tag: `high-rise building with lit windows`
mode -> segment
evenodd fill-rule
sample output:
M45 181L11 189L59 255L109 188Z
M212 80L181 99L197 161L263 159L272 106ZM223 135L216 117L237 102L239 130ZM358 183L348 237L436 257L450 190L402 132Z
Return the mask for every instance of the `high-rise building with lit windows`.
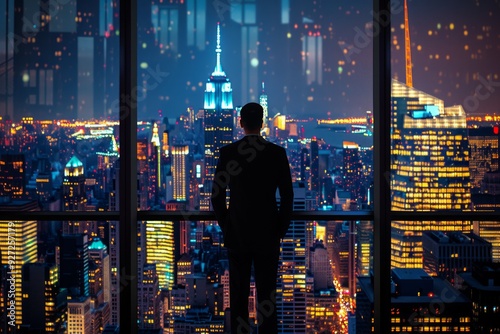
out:
M360 200L364 197L364 194L362 184L362 163L359 152L359 146L356 142L343 141L343 177L345 190L349 191L351 194L351 199L355 201Z
M160 289L172 287L175 281L175 245L176 241L174 235L174 222L170 221L146 221L146 263L151 264L155 264L159 282Z
M25 263L32 263L37 261L37 221L0 221L0 243L1 265L8 265L7 278L15 280L15 289L16 293L13 301L15 301L16 323L22 325L22 318L23 302L22 297L23 293L22 286L22 268ZM36 201L13 200L6 198L1 198L0 205L0 211L39 211L38 205ZM17 259L12 263L12 258ZM15 245L14 250L11 245Z
M0 158L0 196L9 196L13 199L22 199L24 195L26 186L25 155L23 154L2 154Z
M306 229L307 221L293 220L281 244L281 255L278 270L278 277L276 301L278 322L278 329L280 333L306 333L306 313L307 299L310 293L307 289L306 278L307 273L306 260L306 248L311 245L306 245ZM306 189L303 187L294 187L294 202L293 207L294 211L302 211L306 210Z
M493 262L500 262L500 221L486 221L480 220L482 221L473 221L473 232L477 235L486 240L492 244L492 258ZM491 207L498 207L497 204Z
M230 144L233 140L233 126L234 113L231 83L222 68L221 61L221 43L220 26L218 23L217 30L216 65L214 70L211 75L206 84L204 96L204 136L205 140L204 145L205 181L203 187L201 199L200 210L208 210L210 206L211 189L220 148L225 145Z
M310 159L310 169L311 175L310 186L310 190L314 191L317 194L319 194L320 188L320 179L319 173L320 175L319 166L319 144L316 137L311 138L310 148L311 152Z
M482 186L484 177L487 172L497 171L499 166L499 143L500 135L499 126L493 126L474 128L469 128L468 132L470 155L470 162L471 184L474 192L482 192Z
M138 325L140 329L156 329L160 328L160 317L163 313L161 310L161 305L159 283L155 264L145 264L144 267L141 280L138 284L139 293L138 302Z
M61 290L59 282L59 270L55 264L41 263L26 263L23 267L23 303L30 306L23 308L23 324L27 326L32 330L47 333L60 333L66 320L67 299L66 290Z
M63 191L63 206L64 211L85 211L85 207L87 200L85 189L85 179L83 163L74 155L68 162L64 168Z
M188 193L189 189L188 184L189 149L189 145L175 145L171 147L172 162L171 169L173 181L173 199L177 201L186 201L188 198Z
M94 237L88 248L90 262L91 261L94 263L96 268L98 268L98 279L94 283L94 287L91 286L91 294L98 302L97 306L101 303L111 303L111 278L110 257L108 254L106 245L103 243L99 237Z
M371 269L373 269L372 265L373 259L373 221L356 221L356 235L357 251L355 263L356 267L356 276L368 276Z
M67 329L66 333L71 334L88 334L92 333L92 312L90 300L90 297L83 296L68 300L68 306Z
M391 172L392 209L398 211L429 211L442 210L471 211L471 187L469 165L469 148L465 110L460 106L444 107L443 101L393 79L392 89ZM392 266L398 268L422 268L422 231L430 230L470 232L473 226L467 221L448 221L444 222L432 221L392 221Z

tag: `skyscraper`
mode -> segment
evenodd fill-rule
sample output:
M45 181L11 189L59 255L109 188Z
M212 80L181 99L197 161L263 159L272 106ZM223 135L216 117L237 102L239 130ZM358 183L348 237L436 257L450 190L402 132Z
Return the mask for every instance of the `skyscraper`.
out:
M310 189L311 190L316 194L314 195L319 195L320 188L319 165L319 145L316 137L311 138L311 157L310 164L311 168L311 172Z
M175 281L175 246L176 240L174 236L174 222L170 221L146 221L146 264L156 264L156 271L158 276L160 288L171 288Z
M81 161L74 155L68 162L65 167L64 172L63 189L64 211L84 211L86 202L87 202L85 191L85 182L84 167Z
M405 16L405 55L406 85L393 79L391 87L392 94L391 159L391 189L392 209L406 211L425 211L444 210L467 211L471 210L471 183L469 165L469 145L465 111L460 104L444 108L444 101L414 88L413 83L407 0L404 4ZM391 266L398 268L422 268L422 231L426 230L470 232L473 226L467 221L393 221L391 247L392 251Z
M311 245L306 245L306 221L293 220L281 244L281 255L278 270L278 277L276 302L278 321L278 328L280 333L306 333L306 305L308 294L306 283L306 248ZM294 211L301 211L306 210L306 189L303 187L294 187L294 203L293 207Z
M160 328L160 318L162 317L163 313L161 309L159 282L155 264L145 264L142 275L139 276L143 279L138 283L139 294L138 303L138 325L140 329L156 329Z
M16 293L13 299L8 298L9 303L15 302L16 324L23 324L22 313L23 307L22 298L23 294L22 285L22 268L25 263L32 263L37 261L37 225L36 221L0 221L0 244L1 264L5 265L9 265L7 275L8 282L14 282L14 285ZM0 211L38 211L39 209L36 201L11 200L7 200L0 203ZM15 245L14 250L11 245Z
M66 290L61 290L59 280L59 270L56 265L44 263L26 263L23 267L23 303L30 306L23 307L23 324L29 326L30 330L37 330L44 333L60 333L66 319L67 298L66 294Z
M92 312L90 302L90 297L86 296L83 296L68 300L68 307L67 330L68 334L92 333Z
M362 185L362 164L361 159L359 153L359 145L353 142L343 141L343 173L344 185L345 189L351 193L351 199L360 203L364 197L364 193Z
M233 141L233 123L234 113L231 83L222 68L221 63L221 57L220 26L218 23L217 30L216 65L215 68L207 82L204 95L204 130L205 178L204 186L200 207L201 210L208 210L210 206L210 201L212 182L215 172L216 162L218 158L220 147L228 144Z
M469 144L470 152L470 161L471 183L474 192L482 192L482 184L486 173L498 170L499 162L499 140L500 138L498 126L484 126L486 127L472 128L468 129Z
M444 101L394 80L392 84L392 100L393 120L391 135L391 186L393 210L415 211L442 210L471 211L470 175L469 166L469 150L465 110L460 106L444 107ZM392 266L399 268L422 268L422 230L458 231L469 232L472 227L470 223L462 221L447 221L443 222L431 221L418 222L404 221L394 221L392 232Z
M189 147L188 145L175 145L171 147L172 159L172 167L171 167L173 183L173 199L177 201L187 201L189 188L188 185Z
M67 234L60 237L60 275L61 287L68 289L68 296L74 298L82 296L90 296L89 277L89 263L88 240L88 236L85 234Z
M263 83L262 81L262 90L260 95L259 96L259 103L263 108L263 127L261 133L265 136L269 136L270 132L269 125L269 111L268 100L268 96L265 91L264 81Z
M110 257L108 254L106 245L102 242L100 238L94 237L88 248L89 256L90 259L100 271L99 279L96 283L97 287L94 291L100 291L101 296L98 298L100 302L109 303L111 302L111 280Z

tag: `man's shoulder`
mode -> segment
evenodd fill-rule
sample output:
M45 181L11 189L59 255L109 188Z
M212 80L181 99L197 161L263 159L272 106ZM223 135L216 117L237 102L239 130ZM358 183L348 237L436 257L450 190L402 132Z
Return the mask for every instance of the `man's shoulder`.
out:
M225 145L220 148L220 152L234 152L232 151L239 152L245 149L249 146L258 148L259 152L263 147L270 152L276 152L274 153L282 152L286 152L283 147L264 138L260 136L246 136L242 138L229 144Z

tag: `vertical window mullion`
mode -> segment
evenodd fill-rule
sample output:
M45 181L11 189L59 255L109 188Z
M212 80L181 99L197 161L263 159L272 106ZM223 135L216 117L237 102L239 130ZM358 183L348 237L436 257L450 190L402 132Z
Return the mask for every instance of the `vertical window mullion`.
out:
M137 163L137 48L137 0L121 0L120 5L120 84L119 92L120 94L119 113L120 127L119 131L120 135L119 141L120 145L119 206L119 212L120 218L118 226L119 262L118 272L120 285L118 288L120 299L120 331L122 332L128 329L133 333L137 333L137 289L138 285L137 278Z
M374 257L374 323L375 333L384 334L390 332L391 305L390 284L390 244L391 240L390 195L390 125L391 72L390 63L390 36L391 22L390 1L382 0L374 0L373 22L374 32L373 66L374 123Z

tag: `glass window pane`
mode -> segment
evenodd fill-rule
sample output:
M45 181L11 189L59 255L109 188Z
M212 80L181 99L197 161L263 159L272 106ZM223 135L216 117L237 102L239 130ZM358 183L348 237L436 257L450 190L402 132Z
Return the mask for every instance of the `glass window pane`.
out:
M373 123L372 111L372 30L371 3L361 2L346 6L309 1L293 3L284 1L271 5L265 1L246 0L238 3L219 2L216 6L208 6L202 1L179 2L139 6L138 65L138 178L140 210L163 210L170 201L185 202L188 210L210 210L210 195L219 148L244 136L239 121L239 111L244 104L253 100L264 106L264 122L261 133L266 139L286 148L294 182L303 184L306 189L313 191L316 202L311 209L321 207L327 210L365 210L371 207Z
M211 190L220 147L241 138L244 134L239 121L241 107L249 101L260 102L264 108L264 123L260 135L286 149L295 187L295 196L304 202L298 211L348 211L371 210L373 203L372 30L372 3L363 1L343 5L310 1L295 2L285 1L273 3L257 0L245 0L236 2L218 2L213 6L203 1L178 1L139 6L138 61L138 208L142 211L207 211L212 209L210 204ZM315 291L308 269L313 260L306 255L315 244L315 237L304 239L314 221L302 221L302 235L283 244L283 252L290 251L292 256L281 275L290 280L282 289L288 290L280 300L299 300L298 304L290 303L283 308L280 331L299 333L312 328L328 330L333 326L340 331L347 329L349 315L353 321L357 274L369 275L370 246L363 244L363 255L356 255L354 240L341 256L346 265L340 286L347 291L344 302L335 301L329 305L334 311L322 309L332 295L321 297L321 290ZM189 288L172 288L169 274L168 256L160 251L156 268L159 287L178 297L188 293ZM175 325L176 309L169 314L173 332L182 331L178 326L188 326L181 320L191 317L185 309ZM170 228L159 226L164 223L146 221L146 233L166 233ZM312 323L311 317L322 312L334 317ZM344 237L352 237L357 225L353 222ZM144 274L151 275L149 265L138 263ZM346 304L342 320L337 314L339 307ZM222 315L225 310L211 307L211 313ZM149 327L146 312L140 326ZM216 221L205 221L206 226L217 226ZM318 305L314 305L315 292L319 294ZM201 228L201 222L192 222L196 228ZM297 260L297 249L301 250L301 260ZM290 284L298 286L297 296ZM292 267L300 272L289 274ZM145 252L154 252L146 245ZM204 251L201 244L197 253ZM335 261L330 253L328 260Z
M116 210L113 194L115 189L114 175L117 170L119 139L118 133L119 117L118 83L119 61L118 1L105 0L86 3L79 1L24 1L2 0L0 4L0 12L7 18L0 30L0 197L38 201L41 209L45 211L103 211Z
M228 252L224 245L224 238L221 230L210 221L157 221L138 221L138 263L139 273L138 289L139 329L163 328L166 333L183 333L207 330L218 333L229 330L230 298L229 281L230 277ZM369 278L372 267L373 225L371 221L328 221L294 220L281 244L277 275L276 304L271 306L276 308L279 333L319 331L341 332L355 327L357 307L356 300L359 289L358 279ZM251 273L248 307L251 327L259 325L269 316L257 308L257 300L254 268Z
M446 20L429 12L429 7L437 7L435 13L447 2L432 4L424 2L405 1L392 16L392 86L391 177L392 209L399 211L478 211L496 209L498 200L495 190L497 172L498 140L497 122L495 115L500 96L491 90L500 72L500 67L495 59L499 56L497 26L492 18L493 13L498 13L498 7L493 4L480 4L462 3L448 7ZM393 265L397 267L422 267L421 240L422 231L428 230L469 232L472 228L471 224L458 221L445 223L431 221L414 224L403 221L393 223L393 248ZM405 245L406 238L413 238L416 242Z
M392 221L391 260L392 291L391 304L391 330L396 331L433 331L440 332L467 331L476 332L494 330L499 327L496 322L490 327L482 325L486 321L482 314L489 313L491 305L479 296L494 286L493 273L497 271L497 239L496 222L460 220L460 213L470 211L492 211L498 208L498 196L494 190L498 171L498 120L496 116L500 95L495 94L494 89L500 70L498 63L498 23L492 18L500 12L497 4L442 1L435 2L404 0L392 11L391 42L392 86L391 95L391 201L393 214L398 215L397 211L410 211L414 213L406 219ZM419 216L422 211L437 212L423 220Z
M92 327L99 331L119 326L120 294L121 288L127 281L127 277L120 277L118 230L118 222L94 221L32 221L0 221L0 242L3 309L7 310L1 324L4 331L23 327L35 331L53 333L64 331L90 332ZM37 205L36 201L14 200L8 203L0 203L0 210L5 211L15 210L24 211L32 211Z

